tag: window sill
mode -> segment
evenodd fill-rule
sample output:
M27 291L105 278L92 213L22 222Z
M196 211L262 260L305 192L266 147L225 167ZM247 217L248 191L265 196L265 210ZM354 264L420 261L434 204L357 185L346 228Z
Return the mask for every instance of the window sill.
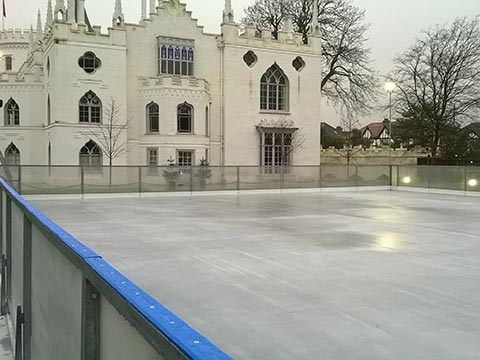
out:
M195 133L191 132L177 132L176 135L196 135Z
M291 112L289 111L270 110L260 110L259 114L270 114L287 115L291 115Z

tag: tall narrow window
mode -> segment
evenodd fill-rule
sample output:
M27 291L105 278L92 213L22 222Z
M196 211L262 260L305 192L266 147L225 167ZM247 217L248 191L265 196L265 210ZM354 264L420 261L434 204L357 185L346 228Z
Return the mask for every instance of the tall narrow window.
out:
M265 72L261 79L260 98L260 106L261 110L278 111L288 111L289 84L288 79L280 67L276 63Z
M265 172L270 173L277 172L281 166L290 166L291 162L292 144L293 132L261 132L261 165L266 167Z
M152 176L158 175L159 171L158 164L159 166L158 149L159 148L148 148L147 151L147 164L149 167L147 170L147 175Z
M80 166L84 167L87 172L91 171L95 172L100 171L103 163L103 159L102 152L98 145L91 140L81 148L79 156L79 162Z
M52 157L51 144L49 141L48 148L48 166L51 166L52 164Z
M159 73L164 74L183 75L194 76L194 41L192 40L158 36L159 56Z
M5 59L6 71L11 71L13 68L13 61L12 56L6 56Z
M205 110L205 136L209 137L209 107L207 106Z
M159 107L157 103L151 102L151 103L147 105L147 131L150 133L158 133L159 131Z
M47 100L47 122L49 126L51 123L51 104L50 95L48 95Z
M12 99L14 98L10 98L7 102L5 106L5 126L16 126L20 125L20 112L18 104Z
M94 92L90 91L80 99L79 104L79 123L101 123L102 115L102 105L101 101Z
M193 109L192 105L189 104L185 102L185 103L178 105L177 110L177 131L180 133L189 133L193 132L192 128L193 120Z
M20 152L16 146L12 143L6 148L5 153L5 160L7 165L20 165Z

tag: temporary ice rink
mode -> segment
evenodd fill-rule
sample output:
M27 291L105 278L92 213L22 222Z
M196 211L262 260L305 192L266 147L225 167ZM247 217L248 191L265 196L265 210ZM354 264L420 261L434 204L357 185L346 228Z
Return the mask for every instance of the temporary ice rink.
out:
M33 204L95 251L171 310L236 359L340 359L479 359L480 349L480 198L399 191L317 192L303 193L210 194L202 196L165 195L141 198L115 198L72 200L34 200Z

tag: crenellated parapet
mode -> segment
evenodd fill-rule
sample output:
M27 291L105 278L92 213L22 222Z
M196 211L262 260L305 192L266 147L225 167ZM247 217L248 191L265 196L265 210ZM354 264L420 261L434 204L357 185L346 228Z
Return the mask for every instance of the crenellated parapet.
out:
M0 49L20 49L24 50L29 48L29 44L30 30L18 29L10 29L6 30L0 31Z
M150 94L148 93L156 94L176 96L184 95L186 93L198 97L210 97L209 91L210 89L210 84L205 79L201 79L188 77L167 76L145 77L138 77L139 87L139 91L143 94Z
M279 31L275 39L272 30L266 29L259 31L254 27L249 26L245 27L232 23L224 23L222 26L222 39L225 45L241 46L261 48L268 48L277 50L301 52L316 54L321 54L321 38L317 36L309 36L307 44L304 41L303 35L299 33L284 31Z
M43 84L42 79L35 74L22 74L22 76L18 76L18 74L12 73L0 73L0 86L4 87L7 86L22 86L26 89L30 87L38 87L43 88Z
M94 43L98 45L122 46L126 46L126 30L120 27L110 28L107 29L107 33L102 32L102 26L92 26L91 28L86 25L72 24L62 21L55 21L52 25L50 29L45 35L42 43L47 44L52 41L59 42L81 42Z
M364 148L360 146L352 148L337 149L333 147L321 150L321 160L322 164L345 164L346 159L349 159L351 164L364 165L382 165L386 164L399 165L413 165L417 163L417 159L422 158L426 158L431 155L431 151L428 149L417 147L412 149L402 148L391 149L387 146L383 147L376 147Z

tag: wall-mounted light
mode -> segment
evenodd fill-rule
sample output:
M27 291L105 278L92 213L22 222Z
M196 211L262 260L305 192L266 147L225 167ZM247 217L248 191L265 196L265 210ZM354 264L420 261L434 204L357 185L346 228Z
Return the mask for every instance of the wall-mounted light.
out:
M471 187L476 187L478 185L478 181L475 179L471 179L468 181L468 185Z
M403 183L406 184L410 184L411 182L411 178L407 176L408 177L404 177L402 180Z

